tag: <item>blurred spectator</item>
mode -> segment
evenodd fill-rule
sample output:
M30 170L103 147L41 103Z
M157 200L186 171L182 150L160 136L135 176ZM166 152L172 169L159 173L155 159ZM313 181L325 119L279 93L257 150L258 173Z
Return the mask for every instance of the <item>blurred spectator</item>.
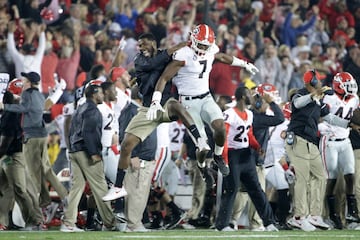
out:
M109 73L112 66L113 58L112 52L112 48L109 46L104 45L99 51L100 53L100 58L95 62L104 66L106 74L107 73Z
M322 59L324 63L324 66L328 68L331 74L334 75L339 72L342 71L342 67L341 63L338 58L338 45L334 42L329 42L329 43L326 48L326 51Z
M60 56L56 71L60 75L58 76L62 78L66 81L67 85L66 90L70 91L74 90L76 76L80 60L79 41L78 31L66 28L61 31L61 45Z
M319 43L323 46L325 46L329 41L329 35L325 28L325 24L326 24L325 20L321 19L318 19L315 24L315 27L310 29L307 31L306 32L308 36L308 43L310 47L314 42Z
M264 53L255 61L255 65L258 69L262 69L263 70L255 74L254 78L253 79L256 83L260 84L261 83L269 83L273 85L274 85L275 81L278 76L281 65L280 61L277 56L277 51L273 43L270 39L265 39L266 43L265 44Z
M282 101L286 101L288 98L288 87L291 77L291 76L294 71L294 67L291 62L289 56L283 55L285 56L280 57L281 67L279 70L278 78L276 80L274 85L279 92L279 96L281 97Z
M312 66L312 62L310 60L306 60L302 62L301 62L296 72L293 72L288 86L288 90L293 89L293 88L298 89L303 88L304 85L303 80L303 75L306 71L310 70Z
M95 9L93 12L93 20L91 24L89 25L88 29L94 34L98 32L98 31L102 31L104 30L106 25L105 26L103 11L100 9Z
M122 37L123 35L125 42L126 40L126 45L123 50L122 52L126 55L122 65L126 67L128 69L132 69L134 64L134 59L137 53L138 53L137 42L135 38L134 33L128 29L124 29L122 32Z
M348 9L346 4L346 0L331 1L329 0L323 0L319 1L319 6L321 13L322 16L327 19L329 26L329 31L332 32L336 29L337 24L336 24L338 17L343 16L347 20L350 27L354 27L355 25L354 17Z
M236 87L232 80L231 71L231 67L230 65L219 62L214 64L213 63L213 67L209 77L209 83L211 91L215 94L215 98L220 95L232 96L235 91Z
M80 60L79 64L81 69L84 71L88 72L96 61L100 59L101 59L101 52L99 55L99 59L96 59L96 41L94 35L89 32L85 31L84 32L82 37L81 35L80 55Z
M57 55L53 50L52 39L53 41L53 34L51 31L47 29L45 33L46 35L45 50L43 59L41 65L41 70L42 82L41 80L42 88L42 93L46 95L49 93L49 88L53 88L55 86L54 75L56 73L56 69L59 59Z
M16 49L14 37L14 33L16 26L14 22L10 22L8 26L8 35L7 48L12 59L14 61L16 73L16 77L21 77L21 72L28 72L33 71L41 75L41 65L44 54L45 48L45 35L44 31L46 26L44 25L38 25L36 28L36 33L39 38L39 44L36 50L32 43L24 44L20 51ZM41 87L40 90L41 92Z
M43 22L42 18L40 14L41 12L44 8L49 6L52 0L47 0L44 2L40 4L39 0L31 0L27 1L23 1L22 7L21 5L19 9L20 11L20 16L25 19L28 18L29 18L33 19L36 23L40 24Z
M142 14L146 7L150 4L150 0L145 0L141 1L136 1L132 6L131 2L121 1L120 2L118 6L119 10L118 12L115 12L114 18L114 22L115 22L119 23L122 28L127 28L134 31L135 29L136 21L139 15Z
M296 11L300 3L296 2L292 5L291 11L287 14L284 24L282 32L281 41L291 47L294 47L296 43L296 39L298 35L303 33L314 26L319 12L319 9L317 5L312 6L313 15L309 21L305 23L303 23L303 22L299 15L295 14Z
M7 21L4 19L0 19L0 72L6 72L10 74L11 78L14 78L15 76L15 71L11 56L7 48L7 36L6 32L7 28Z

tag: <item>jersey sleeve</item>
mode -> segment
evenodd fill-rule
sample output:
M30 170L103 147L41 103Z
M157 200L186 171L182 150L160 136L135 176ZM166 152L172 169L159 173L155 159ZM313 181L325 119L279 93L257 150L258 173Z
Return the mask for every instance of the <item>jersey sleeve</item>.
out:
M187 60L187 56L188 56L186 49L187 51L187 47L184 47L174 52L172 56L172 59L178 61L185 61Z

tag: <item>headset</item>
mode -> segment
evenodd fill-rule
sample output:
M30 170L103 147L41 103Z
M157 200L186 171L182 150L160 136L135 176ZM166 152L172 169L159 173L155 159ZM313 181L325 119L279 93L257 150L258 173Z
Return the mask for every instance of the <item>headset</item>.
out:
M311 71L313 75L312 80L311 78L310 84L312 87L316 87L318 83L318 80L316 76L316 72L315 69L312 69Z
M261 96L259 94L255 94L255 101L254 105L255 109L259 110L262 106L263 101L262 100Z

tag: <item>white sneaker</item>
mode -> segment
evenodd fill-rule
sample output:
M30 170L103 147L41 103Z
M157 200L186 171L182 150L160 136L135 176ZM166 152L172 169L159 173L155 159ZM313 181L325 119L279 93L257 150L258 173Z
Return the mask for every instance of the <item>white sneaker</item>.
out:
M313 216L309 215L307 219L309 223L310 223L316 227L318 227L322 229L328 229L331 227L326 223L324 222L321 216Z
M262 232L266 230L264 226L260 226L258 227L252 228L251 231L258 232Z
M233 232L237 230L235 230L229 226L225 227L223 229L219 230L216 231L227 232Z
M279 231L277 227L273 224L269 224L271 225L266 226L265 230L266 228L266 231L277 231L275 232Z
M236 230L238 230L238 224L236 220L232 220L231 223L233 225L233 229Z
M146 228L142 225L141 225L137 227L133 229L132 228L132 232L151 232L151 230Z
M293 217L288 220L288 224L296 228L302 229L304 231L315 231L316 229L316 227L315 227L311 224L309 222L306 218L303 217L298 220Z
M118 187L112 186L104 197L102 197L102 200L105 201L110 201L123 197L127 195L127 193L124 187L120 188Z
M199 151L200 152L207 151L211 150L211 149L207 143L207 140L205 138L201 137L197 139L197 147Z
M76 226L68 226L63 223L60 228L60 231L63 232L84 232L84 230L79 228Z

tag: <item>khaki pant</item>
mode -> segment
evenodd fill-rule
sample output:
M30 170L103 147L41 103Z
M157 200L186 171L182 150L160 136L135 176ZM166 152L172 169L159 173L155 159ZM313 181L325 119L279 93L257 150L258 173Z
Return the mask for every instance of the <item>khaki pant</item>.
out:
M188 218L191 219L197 219L199 216L199 214L203 207L206 190L206 184L202 177L202 176L198 167L197 166L197 161L195 160L188 160L187 162L187 166L189 169L189 175L192 183L193 189L192 200L192 204L190 209L187 214Z
M48 192L46 188L46 181L48 181L62 199L66 197L68 193L66 189L58 179L53 171L49 161L47 150L47 138L45 137L43 138L30 138L23 146L23 153L26 160L26 164L29 172L30 177L35 186L36 191L37 195L41 193L40 198L40 202L49 202L49 196Z
M156 165L156 161L143 161L144 167L137 170L130 167L127 172L124 179L124 185L128 194L125 198L125 215L128 221L127 224L130 229L134 229L142 226L142 222L143 214L147 204L150 191L151 181L154 170Z
M354 186L355 194L357 201L357 207L360 211L360 149L356 149L354 150L355 162L355 182Z
M26 224L37 224L43 221L43 216L41 211L39 207L38 197L35 193L35 188L26 170L25 162L22 152L12 154L9 164L4 163L2 168L1 187L0 191L3 195L0 199L0 211L1 219L0 224L8 225L7 213L13 208L14 204L14 199L18 203L24 220Z
M296 179L294 187L294 215L301 217L307 216L309 214L316 216L321 216L323 208L323 203L325 192L326 181L325 172L318 147L314 144L296 135L296 140L293 145L286 145L286 150L291 163L294 168L296 176Z
M71 226L75 226L78 210L78 205L80 201L81 197L83 193L86 181L88 181L101 217L106 227L110 227L114 225L115 221L110 204L110 202L103 202L102 197L106 195L108 189L103 169L103 162L101 161L93 162L84 151L78 151L80 152L70 153L70 157L72 169L72 186L69 193L68 200L68 207L65 212L63 221L67 225Z

